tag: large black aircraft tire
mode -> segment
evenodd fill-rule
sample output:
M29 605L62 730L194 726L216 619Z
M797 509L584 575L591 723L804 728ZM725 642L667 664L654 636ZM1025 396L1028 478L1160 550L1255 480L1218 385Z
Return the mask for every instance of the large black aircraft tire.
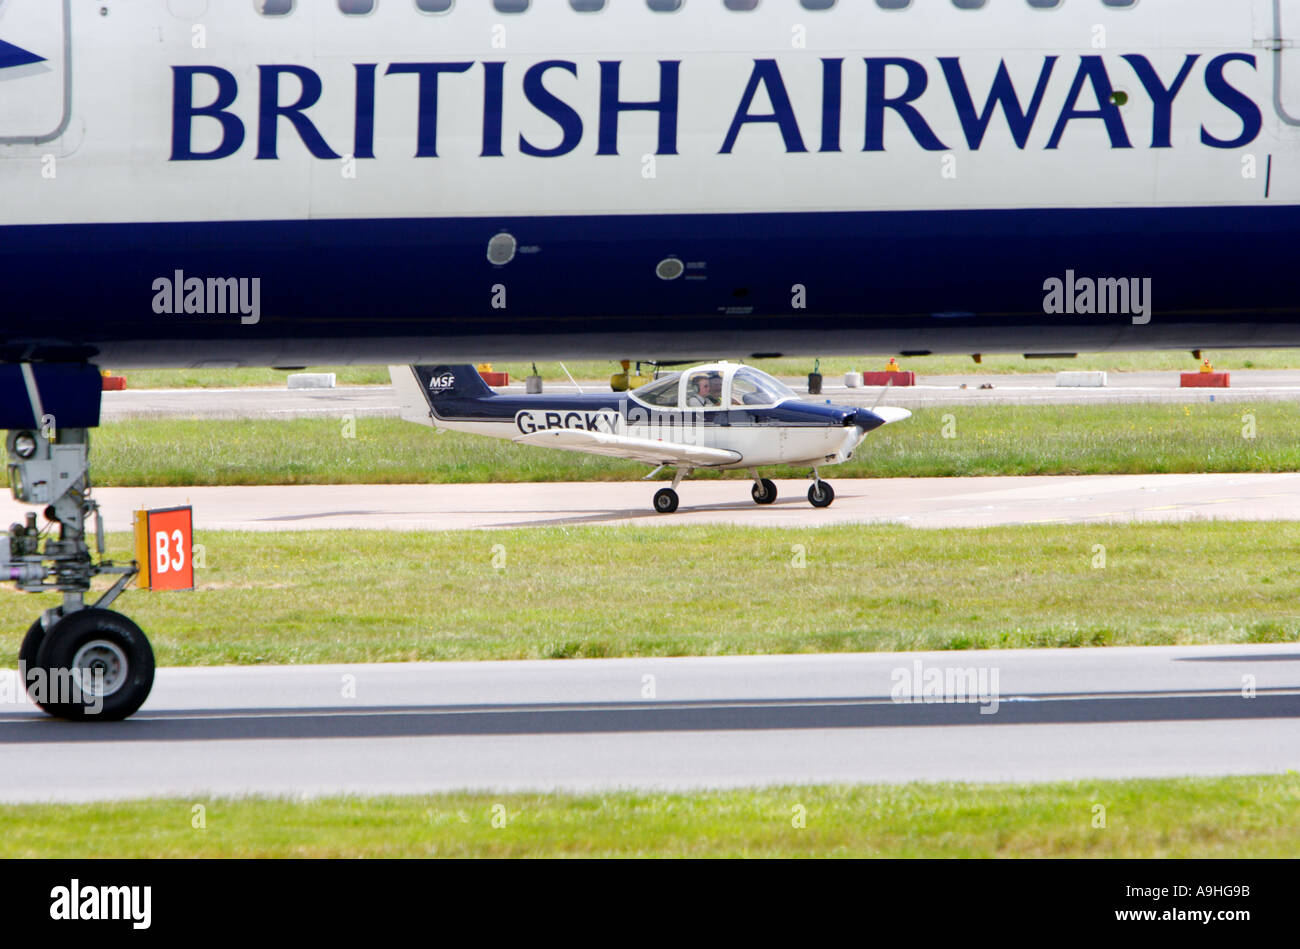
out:
M152 648L140 628L130 618L106 609L88 608L65 615L47 632L38 652L37 666L45 670L51 684L60 672L87 670L99 670L102 674L102 694L63 695L52 688L41 706L51 715L71 720L119 721L136 712L147 698L152 688L155 666Z
M21 643L18 657L21 669L32 668L36 667L39 649L47 635L40 618L38 618L27 631Z

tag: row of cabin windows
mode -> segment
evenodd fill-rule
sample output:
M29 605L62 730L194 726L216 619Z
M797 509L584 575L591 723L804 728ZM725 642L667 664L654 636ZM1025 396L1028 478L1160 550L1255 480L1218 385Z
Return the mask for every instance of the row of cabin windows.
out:
M286 16L294 10L295 0L253 0L258 12L266 16ZM375 12L379 0L336 0L343 15L362 16ZM428 14L440 14L450 12L455 0L413 0L416 10ZM526 12L531 0L492 0L494 10L504 14L516 14ZM607 6L608 0L569 0L570 7L577 12L599 12ZM644 0L650 10L657 12L673 12L682 8L686 0ZM725 9L736 11L749 11L757 8L760 0L722 0ZM828 10L835 5L836 0L799 0L800 7L812 11ZM876 6L888 10L908 9L913 0L875 0ZM989 0L950 0L958 9L980 9L986 6ZM1024 0L1031 7L1041 9L1059 8L1065 0ZM1138 0L1099 0L1103 6L1114 8L1132 8Z

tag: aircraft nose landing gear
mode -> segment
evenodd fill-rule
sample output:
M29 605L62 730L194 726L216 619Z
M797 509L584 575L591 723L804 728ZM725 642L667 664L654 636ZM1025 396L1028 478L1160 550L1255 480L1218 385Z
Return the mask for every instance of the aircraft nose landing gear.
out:
M835 496L832 486L827 482L821 480L815 467L812 472L813 482L808 491L808 500L815 508L822 508L829 507L833 501Z
M0 542L0 579L12 580L24 592L57 592L63 595L63 605L46 611L28 630L19 651L20 673L31 700L51 715L74 720L119 720L133 714L147 699L154 679L154 656L141 629L126 617L107 608L138 573L137 564L117 565L104 558L104 531L98 506L91 497L88 468L89 430L64 428L55 438L49 431L12 430L6 439L10 486L16 501L46 505L47 531L38 530L36 514L28 513L25 524L14 524ZM84 602L94 576L117 575L117 580L90 606ZM86 538L86 526L93 516L99 560L93 559Z

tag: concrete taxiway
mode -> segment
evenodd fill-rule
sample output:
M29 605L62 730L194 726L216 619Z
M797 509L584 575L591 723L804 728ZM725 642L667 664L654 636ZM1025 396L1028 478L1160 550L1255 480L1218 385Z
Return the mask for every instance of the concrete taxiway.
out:
M10 802L251 793L286 795L413 793L455 789L577 791L625 787L673 789L821 782L1020 781L1284 772L1300 765L1300 645L1235 645L1058 650L169 669L160 670L152 696L137 716L123 723L77 724L48 719L25 701L12 670L0 673L1 800ZM925 684L937 675L957 701L925 701Z
M129 530L134 509L193 505L196 529L273 531L350 528L432 530L593 525L645 525L722 524L802 528L841 524L888 523L928 528L993 526L1010 524L1204 520L1209 519L1300 520L1300 473L861 479L830 479L837 496L831 508L813 509L806 499L807 481L778 480L778 501L765 507L753 504L746 480L683 482L680 509L670 516L653 513L650 504L657 482L400 485L337 485L141 488L97 488L108 530ZM28 508L0 497L0 524L21 520Z
M1183 389L1178 387L1178 372L1111 373L1107 388L1057 388L1054 374L980 374L920 377L916 387L890 388L882 403L906 408L959 405L1036 404L1091 404L1121 402L1172 402L1183 403L1300 400L1300 370L1245 370L1232 373L1232 389ZM315 390L260 387L217 389L132 390L105 392L101 412L105 421L157 418L194 418L209 419L327 417L397 417L398 405L388 384ZM846 388L840 379L826 379L821 396L806 395L805 380L785 379L803 398L869 406L881 399L880 387ZM607 382L582 382L585 392L608 392ZM573 393L571 384L549 384L545 393ZM523 385L513 385L500 391L523 395Z

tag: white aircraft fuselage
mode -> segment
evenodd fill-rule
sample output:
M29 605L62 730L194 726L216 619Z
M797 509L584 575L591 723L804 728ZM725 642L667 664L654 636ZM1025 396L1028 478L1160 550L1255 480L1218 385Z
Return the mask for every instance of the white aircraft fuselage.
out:
M961 10L948 0L917 0L903 10L847 0L815 12L792 0L762 0L753 11L728 10L721 0L688 0L675 12L653 12L643 0L617 0L598 12L576 13L565 0L532 0L519 15L460 0L441 16L420 12L414 0L379 0L367 16L345 16L336 0L298 0L284 17L260 14L254 0L0 0L0 253L8 301L0 320L0 358L182 365L597 355L639 358L877 350L1054 352L1115 347L1300 345L1300 318L1292 260L1300 231L1300 0L1143 0L1125 9L1079 0L1040 10L1016 0Z

